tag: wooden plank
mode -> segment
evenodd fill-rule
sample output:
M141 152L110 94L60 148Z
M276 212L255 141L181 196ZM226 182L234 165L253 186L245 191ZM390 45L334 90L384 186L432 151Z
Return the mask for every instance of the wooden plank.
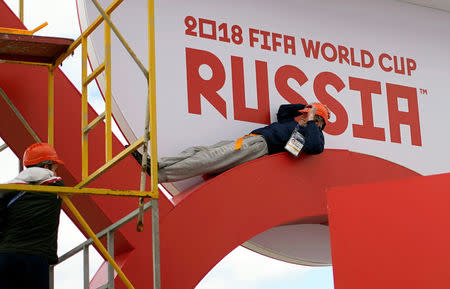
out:
M53 63L59 56L63 54L72 43L73 39L50 37L28 35L23 35L0 33L0 60L6 60L43 63Z

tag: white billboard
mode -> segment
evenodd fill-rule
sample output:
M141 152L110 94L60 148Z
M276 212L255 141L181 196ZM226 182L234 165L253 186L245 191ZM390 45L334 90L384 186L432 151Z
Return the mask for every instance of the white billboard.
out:
M450 136L442 131L449 100L450 58L449 13L396 1L366 1L362 0L328 1L209 1L203 0L183 1L156 1L156 71L159 156L170 156L191 145L210 144L223 139L235 139L258 127L274 121L276 110L281 103L319 101L328 105L332 112L331 122L326 129L326 147L346 149L380 157L402 165L425 175L450 171L449 155L441 153L441 148L450 143ZM146 86L145 77L113 36L113 95L116 105L115 114L128 139L132 140L143 135ZM146 1L126 1L111 15L115 23L140 58L147 64L147 48ZM103 36L101 30L94 35L90 58L94 67L103 60ZM83 28L99 14L89 1L79 1L80 18ZM106 8L110 1L101 3Z
M268 124L276 119L276 112L280 104L302 102L322 102L330 108L333 117L325 130L325 147L349 150L382 158L406 167L423 175L450 172L450 154L444 153L443 148L450 147L450 135L445 132L446 115L450 105L450 14L444 11L392 0L327 0L317 1L295 0L248 0L244 1L190 0L156 0L156 76L158 139L158 156L171 156L192 145L208 145L224 139L236 139L256 128ZM126 137L133 140L143 135L146 97L146 81L117 38L113 37L112 65L113 79L114 114ZM145 65L148 63L147 36L147 1L125 1L112 15L112 19ZM89 55L94 68L103 61L103 32L93 34ZM100 14L90 1L77 0L81 24L83 28ZM431 4L445 9L447 4L436 1ZM111 1L102 0L105 9Z

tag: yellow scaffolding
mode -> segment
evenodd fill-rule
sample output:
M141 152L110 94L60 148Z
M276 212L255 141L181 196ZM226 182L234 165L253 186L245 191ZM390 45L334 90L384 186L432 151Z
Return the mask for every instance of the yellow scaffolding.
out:
M91 0L101 14L57 59L51 62L42 62L7 60L3 61L31 65L48 66L48 136L47 143L54 145L54 71L81 43L82 49L82 104L81 108L82 118L82 171L81 182L74 187L57 187L22 185L0 185L0 190L12 190L57 193L67 205L87 234L91 238L107 261L111 264L127 288L134 288L112 257L99 240L67 196L71 194L83 194L140 197L137 230L142 232L143 226L143 213L144 197L150 197L152 215L153 280L155 289L161 288L160 279L159 240L159 221L157 163L156 157L151 157L151 192L145 192L147 167L148 143L151 139L150 152L152 156L157 156L156 125L155 55L154 18L154 0L148 0L148 14L149 70L146 69L111 20L110 15L124 0L115 0L105 11L96 0ZM114 32L141 70L148 81L148 95L146 109L145 131L143 136L113 158L112 151L112 142L111 81L111 29ZM140 191L131 191L91 188L83 188L142 145L143 153L141 175ZM105 120L105 164L94 172L89 175L88 158L88 133L103 120ZM105 20L105 61L87 76L87 40L89 35ZM105 112L89 123L88 118L88 101L87 88L90 82L102 73L105 73L106 84L105 89ZM41 141L0 88L0 93L25 126L37 143ZM31 35L47 24L45 23L32 31L6 31L10 33ZM24 0L19 0L19 11L20 19L23 23Z

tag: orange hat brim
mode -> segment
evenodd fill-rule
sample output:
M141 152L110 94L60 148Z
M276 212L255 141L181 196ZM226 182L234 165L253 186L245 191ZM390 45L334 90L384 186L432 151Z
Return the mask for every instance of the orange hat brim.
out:
M311 108L306 108L304 109L298 111L304 113L305 113L309 111Z

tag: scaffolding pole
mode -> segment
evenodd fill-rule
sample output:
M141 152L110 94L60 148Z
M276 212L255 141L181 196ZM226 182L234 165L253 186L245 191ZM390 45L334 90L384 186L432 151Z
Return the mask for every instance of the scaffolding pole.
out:
M5 142L4 144L0 146L0 152L1 152L9 147L8 146Z
M19 18L22 23L24 23L24 0L20 0L19 3Z
M155 19L154 0L148 0L148 33L149 59L148 96L148 106L150 122L151 142L151 172L152 192L158 196L158 179L157 156L157 137L156 114L156 83L155 60ZM153 281L154 289L161 289L160 256L159 211L159 205L158 198L151 200L152 210L152 233L153 265ZM146 163L147 158L145 158Z

